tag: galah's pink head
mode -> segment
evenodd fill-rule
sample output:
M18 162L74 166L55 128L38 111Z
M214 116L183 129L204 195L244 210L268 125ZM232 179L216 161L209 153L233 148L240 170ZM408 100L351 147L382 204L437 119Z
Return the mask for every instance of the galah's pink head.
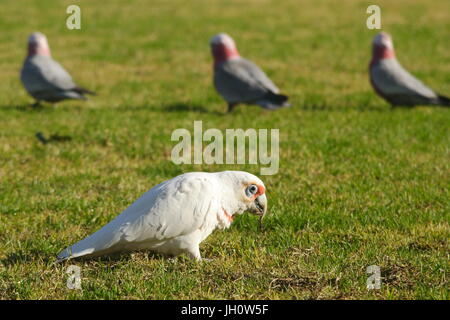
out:
M395 57L394 48L391 36L388 34L383 32L379 32L374 38L373 43L373 54L372 59L373 61L377 61L382 59L393 58Z
M28 55L30 56L37 55L41 55L50 56L50 49L45 35L39 32L34 32L29 36L28 41Z
M210 43L213 57L214 57L214 63L217 64L234 58L238 58L239 54L237 50L236 45L234 41L227 33L221 33L216 35L211 39Z

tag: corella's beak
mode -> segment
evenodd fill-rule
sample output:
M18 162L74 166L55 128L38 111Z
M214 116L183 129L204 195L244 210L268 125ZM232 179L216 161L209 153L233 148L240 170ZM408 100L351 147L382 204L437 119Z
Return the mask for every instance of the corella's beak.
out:
M266 214L267 208L267 199L264 193L256 198L255 199L251 208L251 212L262 217L263 216Z

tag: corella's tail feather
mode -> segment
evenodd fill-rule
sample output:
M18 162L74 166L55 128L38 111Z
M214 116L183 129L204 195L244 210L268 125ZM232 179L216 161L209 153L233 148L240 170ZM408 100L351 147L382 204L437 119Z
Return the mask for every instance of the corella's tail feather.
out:
M68 247L58 254L57 258L57 262L61 262L69 259L70 257L71 259L72 253L71 247L72 246Z
M87 248L81 249L79 243L76 244L65 249L60 253L59 253L57 257L59 259L56 261L61 262L70 259L84 256L88 255L92 255L95 251L95 248L89 247L91 248ZM85 240L80 241L81 242Z
M91 253L94 252L94 249L92 248L80 251L74 251L74 246L70 246L65 249L57 256L58 260L58 262L64 261L69 259L83 256Z
M102 228L91 235L68 247L64 250L58 255L58 259L65 260L71 258L75 258L85 256L95 256L109 250L121 241L122 237L122 225L123 219L118 219L120 216L115 219Z

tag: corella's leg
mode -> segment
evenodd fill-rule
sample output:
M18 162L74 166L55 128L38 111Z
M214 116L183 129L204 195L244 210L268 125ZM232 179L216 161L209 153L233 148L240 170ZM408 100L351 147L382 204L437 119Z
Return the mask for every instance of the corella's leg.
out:
M193 246L186 249L187 254L192 258L198 261L200 261L202 260L199 247L198 245L194 246Z
M203 258L202 259L198 245L196 248L192 248L187 251L188 255L192 258L195 259L200 262L210 262L214 260L213 259Z
M192 233L174 238L165 244L167 247L173 254L178 255L184 253L186 253L189 257L199 261L202 259L201 256L199 246L202 239L202 235L200 231L201 230L197 230Z

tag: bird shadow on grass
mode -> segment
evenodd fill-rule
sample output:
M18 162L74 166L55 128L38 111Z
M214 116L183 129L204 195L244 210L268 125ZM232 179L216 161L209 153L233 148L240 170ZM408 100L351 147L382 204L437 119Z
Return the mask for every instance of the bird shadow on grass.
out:
M43 252L36 249L33 249L28 251L22 250L10 253L4 258L0 260L0 264L7 268L19 264L25 264L39 261L45 264L57 264L62 263L81 262L104 263L112 263L127 262L133 260L133 254L139 253L143 257L153 260L166 260L172 257L149 251L143 251L120 253L112 254L107 256L103 256L91 258L87 257L81 257L58 262L56 255L50 255L46 252Z
M49 143L57 143L68 142L72 140L72 137L67 135L51 134L47 139L42 132L37 132L35 135L36 138L44 145L48 144Z
M35 111L36 112L40 112L46 110L46 109L42 104L40 105L35 106L34 104L26 104L24 105L0 105L0 110L14 110L24 112L31 112Z
M33 250L27 251L22 250L15 252L9 253L6 257L0 260L0 264L1 264L5 267L13 266L17 264L29 263L33 261L41 261L45 263L45 264L52 261L51 257L45 252L40 251L36 249L31 249Z
M139 251L123 252L115 253L103 256L93 257L80 257L74 258L67 260L59 261L59 263L81 262L94 264L99 263L115 264L122 262L128 262L141 259L156 260L162 260L177 259L171 256L151 251L141 250L143 251Z
M340 112L357 111L364 112L368 111L375 112L386 111L386 108L378 106L368 105L362 105L357 107L353 106L338 104L332 105L325 103L309 103L299 104L298 108L305 111L322 112L331 111L336 112L336 111Z
M174 113L191 112L209 114L224 115L224 113L219 112L215 110L210 110L201 105L195 104L184 103L180 102L180 103L169 104L165 104L158 106L143 104L145 105L125 106L121 106L116 108L116 110L124 111L129 112L146 110L154 112L170 113Z
M201 105L195 104L184 103L180 102L182 103L168 104L170 105L164 105L159 108L160 111L167 112L189 112L204 113L220 115L224 115L224 113L214 110L210 110Z

